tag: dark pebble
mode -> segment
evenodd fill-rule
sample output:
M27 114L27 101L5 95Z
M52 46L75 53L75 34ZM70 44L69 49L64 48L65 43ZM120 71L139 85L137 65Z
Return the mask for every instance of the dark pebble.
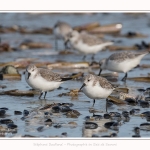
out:
M29 111L28 110L24 110L23 113L24 116L28 116L29 115Z
M98 128L98 124L93 122L85 122L84 127L85 125L85 129L94 129Z
M149 116L150 115L150 111L145 111L147 112L140 113L145 116Z
M60 135L67 136L67 132L64 132Z
M102 115L97 115L93 114L93 118L94 116L95 120L99 120L103 118Z
M52 123L52 120L50 119L48 119L44 122L48 123Z
M136 36L136 33L134 32L128 32L127 35L129 37Z
M112 117L108 114L104 114L104 118L106 119L110 119Z
M150 122L150 115L147 115L146 118L147 121Z
M14 122L10 119L1 119L0 122L2 124L7 124L12 123Z
M145 97L145 101L150 101L150 97Z
M130 111L130 115L136 114L140 112L140 109L133 109Z
M124 117L128 117L129 116L129 112L125 111L123 111L122 114Z
M138 104L139 103L141 107L145 108L149 108L149 102L141 100L138 100Z
M123 116L123 121L125 122L129 122L130 121L130 117L129 116L125 116L124 118Z
M115 133L111 133L111 137L117 137L117 134Z
M52 127L58 128L61 128L62 127L61 124L57 124Z
M145 89L136 89L140 92L145 92Z
M149 48L149 44L148 44L144 41L142 41L141 44L142 44L144 48Z
M104 124L105 127L109 129L118 130L119 128L118 129L119 123L117 122L108 122Z
M45 126L41 126L37 128L37 131L42 132L44 127Z
M45 125L47 125L51 126L52 124L52 120L51 119L47 119L46 121L45 119Z
M125 101L126 101L128 105L136 105L137 103L135 99L130 98L126 98Z
M137 134L141 133L140 132L140 128L138 127L134 127L134 132Z
M20 111L14 111L14 114L17 115L22 115L22 112Z
M6 112L4 109L0 109L0 116L4 116Z
M3 108L0 108L2 110L7 110L9 109L5 107L1 107Z
M135 138L140 137L142 136L139 135L134 135L131 137L137 137Z
M58 106L53 106L52 108L52 112L55 113L59 113L60 111L60 107Z
M44 112L44 115L47 116L49 115L49 112Z
M113 117L120 116L121 116L121 114L117 112L110 112L109 114L111 117L115 116Z
M61 103L61 106L66 106L71 107L75 104L69 103Z
M24 117L20 117L22 118L20 119L24 121L26 118Z
M95 138L100 136L96 134L92 134L92 137L96 137Z
M18 126L12 123L9 123L8 125L7 123L7 127L10 129L16 129Z
M71 110L69 106L62 106L61 108L61 112L67 112Z

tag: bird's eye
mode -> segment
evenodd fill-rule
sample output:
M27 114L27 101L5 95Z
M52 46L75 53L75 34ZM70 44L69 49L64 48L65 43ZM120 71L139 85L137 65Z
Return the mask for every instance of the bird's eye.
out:
M90 81L88 78L88 83Z
M32 73L34 70L33 68Z

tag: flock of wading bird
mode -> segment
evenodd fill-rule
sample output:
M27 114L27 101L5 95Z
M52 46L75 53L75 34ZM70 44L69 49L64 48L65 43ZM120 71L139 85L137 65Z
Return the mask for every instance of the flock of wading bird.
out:
M107 106L108 96L115 90L116 86L115 86L109 82L106 78L102 77L101 78L101 74L102 70L107 70L120 73L125 73L125 75L122 79L123 82L126 82L127 76L129 71L140 64L141 59L146 55L149 54L149 51L146 51L138 53L127 52L123 51L124 52L119 52L111 54L108 58L105 58L99 61L100 70L98 75L88 74L85 78L83 84L80 89L79 91L81 91L82 90L85 95L91 99L93 99L93 107L96 99L106 99L106 113L107 111ZM84 31L80 32L76 31L78 30L73 30L73 28L67 23L58 21L55 25L53 29L54 30L55 42L55 46L57 49L58 45L58 40L62 39L64 41L64 45L67 49L68 45L68 41L69 42L71 47L74 49L78 50L79 52L84 54L84 60L86 56L88 54L93 54L92 59L94 59L94 55L106 48L108 46L113 44L113 42L109 41L103 40L92 34L90 34ZM51 70L42 68L37 68L34 64L30 64L26 69L25 76L26 81L33 89L40 90L40 94L39 99L40 99L44 92L44 100L48 91L52 91L58 88L64 81L70 80L73 78L65 78L60 75L60 74L52 72Z

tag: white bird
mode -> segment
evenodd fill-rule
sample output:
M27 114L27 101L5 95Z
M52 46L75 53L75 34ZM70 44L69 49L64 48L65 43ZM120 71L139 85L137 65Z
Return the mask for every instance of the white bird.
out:
M72 47L85 55L84 57L84 59L87 54L93 54L92 59L94 59L94 55L100 51L101 51L108 46L113 44L113 42L107 41L101 39L96 36L89 34L85 32L83 32L79 33L78 31L74 30L72 32L68 34L68 38L65 43L70 42L70 43Z
M25 74L25 79L29 86L30 86L34 89L40 90L41 94L40 93L39 99L40 99L43 93L44 92L45 92L44 99L45 99L47 92L48 91L52 91L58 88L60 85L61 83L62 85L63 81L66 81L71 79L73 78L65 78L61 77L58 73L55 73L50 70L42 68L37 68L34 64L30 64L27 68Z
M54 30L55 40L55 46L57 50L58 46L57 43L58 45L57 40L57 39L61 39L64 40L65 49L67 46L65 43L65 42L67 39L67 35L71 32L72 32L73 29L72 28L68 23L60 21L59 21L54 25L53 32Z
M100 71L98 75L100 76L102 70L107 70L123 73L125 73L125 75L122 79L122 81L126 81L127 75L128 72L135 67L139 65L142 58L149 53L147 50L146 52L138 53L126 52L122 52L114 53L107 58L106 59L102 59L99 63L100 67Z
M83 89L83 93L88 97L92 99L93 99L93 107L95 103L95 99L104 99L105 97L106 101L106 113L107 111L107 101L108 101L107 99L110 94L115 90L115 87L105 78L98 76L90 74L86 76L84 80L84 82L79 91L81 91L81 89Z

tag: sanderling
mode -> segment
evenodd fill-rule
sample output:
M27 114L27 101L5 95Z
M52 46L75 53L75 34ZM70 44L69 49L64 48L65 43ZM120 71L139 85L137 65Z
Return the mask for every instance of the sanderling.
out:
M25 79L26 81L29 85L30 86L34 89L40 90L41 94L40 93L39 99L40 99L43 93L44 92L45 92L44 99L45 99L47 92L48 91L52 91L58 88L63 82L64 81L66 81L71 79L73 78L65 78L61 77L58 73L55 73L50 70L42 68L37 68L34 64L30 64L27 68L25 74Z
M72 28L68 23L60 21L58 21L54 26L53 31L54 29L55 40L55 44L56 50L58 46L57 43L57 39L63 39L64 40L65 49L67 46L67 44L65 42L67 39L67 35L71 32L72 32L73 29Z
M147 51L145 52L139 53L125 52L121 52L115 53L111 55L106 59L102 59L99 64L100 66L100 71L98 75L100 75L102 70L104 69L117 72L125 73L125 75L122 79L122 81L126 81L127 76L127 72L134 68L134 67L138 66L142 58L150 52Z
M95 103L95 99L101 99L105 98L106 100L106 113L107 111L107 103L108 99L107 99L109 95L113 92L114 89L115 91L115 86L114 86L105 78L98 76L90 74L86 76L84 80L84 82L79 91L81 91L82 87L83 89L83 93L88 97L92 99L93 99L93 107Z
M74 30L72 32L68 34L68 38L65 43L70 42L70 43L72 47L85 55L84 57L85 59L86 54L93 54L92 59L94 59L94 55L98 52L104 49L105 47L113 44L113 42L103 40L99 38L98 37L85 32L83 32L79 33L78 31Z

